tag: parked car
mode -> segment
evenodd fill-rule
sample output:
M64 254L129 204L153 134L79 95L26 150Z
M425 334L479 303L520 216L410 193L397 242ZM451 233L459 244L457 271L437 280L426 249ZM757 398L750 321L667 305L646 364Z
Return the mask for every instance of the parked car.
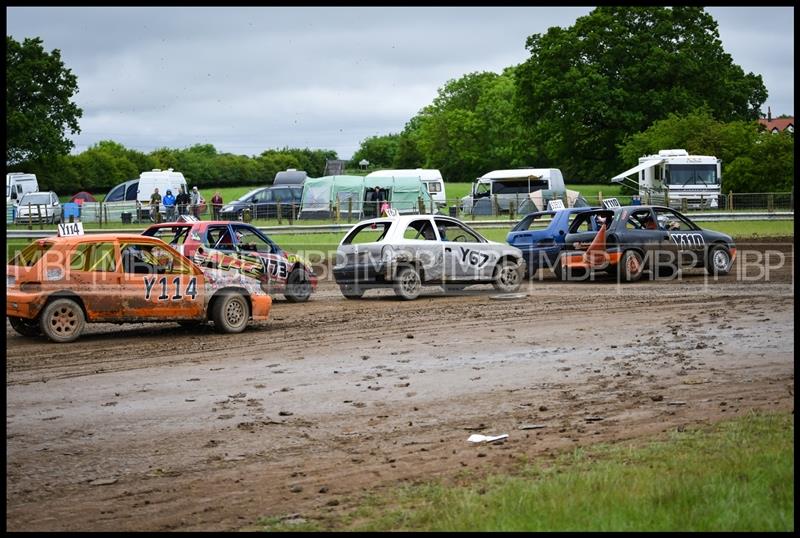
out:
M351 299L360 298L367 289L392 287L398 296L407 300L415 299L420 294L422 286L426 284L443 286L447 289L459 289L475 283L492 283L498 291L513 292L519 288L525 263L522 251L517 248L488 240L458 219L435 215L402 215L394 217L371 219L356 224L342 240L337 250L336 263L333 271L335 279L345 297Z
M530 213L521 219L508 234L506 239L507 243L522 250L526 260L526 279L534 276L538 269L546 267L550 269L554 267L563 248L569 225L574 219L576 215L592 208L580 207Z
M639 280L646 270L652 276L673 275L682 268L704 267L709 275L725 275L730 271L736 255L735 243L731 237L722 233L701 228L687 217L674 209L660 206L626 206L606 209L595 209L579 213L570 225L560 262L553 268L560 279L586 278L592 272L603 271L618 275L621 280L628 282Z
M242 220L245 209L249 208L252 218L257 219L277 218L279 202L281 207L281 217L287 217L296 218L300 210L303 187L291 185L280 185L282 186L263 187L252 190L239 198L224 205L221 210L220 215L221 219L236 220Z
M196 222L181 222L152 225L144 231L143 235L159 238L177 249L196 263L205 267L227 267L236 268L261 281L267 292L283 294L290 302L305 302L317 287L317 277L312 268L296 255L288 253L257 228L247 223L223 221L200 221Z
M13 328L23 336L36 336L42 333L52 341L63 343L73 341L79 337L87 322L176 322L186 325L195 325L213 321L216 331L235 334L244 330L249 320L266 320L272 304L270 296L262 289L259 281L235 270L201 268L170 246L155 238L132 234L94 234L69 237L53 237L34 241L17 254L7 265L7 316Z
M15 223L22 224L30 222L44 222L54 224L61 221L61 204L55 192L49 191L44 191L40 192L30 192L25 194L20 198L18 206L16 210Z

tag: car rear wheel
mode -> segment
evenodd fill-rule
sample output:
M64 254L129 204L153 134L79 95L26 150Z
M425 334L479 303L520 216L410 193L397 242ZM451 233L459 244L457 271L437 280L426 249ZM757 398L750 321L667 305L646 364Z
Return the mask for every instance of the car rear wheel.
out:
M395 294L405 300L413 300L417 298L421 292L422 282L419 274L414 267L407 266L401 268L398 272L395 279L394 286Z
M284 295L289 302L304 302L308 300L311 294L311 283L308 277L306 270L302 268L295 268L290 274L287 280L286 290Z
M341 285L340 290L344 297L351 300L360 299L366 291L356 286L350 285Z
M720 245L712 248L709 252L706 268L707 273L713 276L720 276L728 274L730 271L732 264L730 253L726 247Z
M41 335L41 329L38 321L14 316L8 316L9 322L14 330L21 335L31 337Z
M637 252L633 250L629 250L624 252L622 257L619 262L619 273L622 279L626 282L634 282L641 279L644 270L642 256Z
M239 333L244 330L250 317L250 313L248 301L243 295L236 293L228 293L218 298L215 302L212 309L212 317L215 329L219 332L224 333Z
M41 331L53 342L62 343L72 342L79 337L85 325L85 317L82 308L74 300L66 299L58 299L48 304L44 309L40 317L39 323Z
M522 277L519 264L509 261L504 261L497 265L495 270L493 282L492 283L495 289L504 293L509 293L517 291L521 284Z

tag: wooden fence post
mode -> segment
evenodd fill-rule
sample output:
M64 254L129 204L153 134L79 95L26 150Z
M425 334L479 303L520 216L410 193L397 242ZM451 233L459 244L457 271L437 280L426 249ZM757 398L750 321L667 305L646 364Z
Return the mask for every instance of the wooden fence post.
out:
M348 215L347 219L348 225L351 221L352 209L353 200L352 197L350 198L348 198Z
M767 198L767 208L768 212L773 212L774 210L774 194L772 193L768 193Z
M276 207L278 223L280 226L282 223L282 205L279 199L276 203Z
M733 192L731 191L729 191L728 198L728 208L726 209L732 210L734 209L733 196Z

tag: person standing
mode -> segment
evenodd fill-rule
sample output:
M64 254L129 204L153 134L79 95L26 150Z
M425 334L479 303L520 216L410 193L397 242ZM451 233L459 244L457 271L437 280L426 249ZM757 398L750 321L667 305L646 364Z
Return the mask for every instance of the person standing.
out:
M166 221L170 222L175 220L175 211L176 199L169 188L163 198L163 203L165 208L166 214Z
M191 211L192 215L196 218L199 218L199 214L200 194L196 185L192 188L191 197L190 195Z
M213 215L213 220L218 220L220 212L224 202L222 197L219 191L215 191L215 193L211 200L212 209Z
M162 198L157 187L156 187L150 199L150 212L152 221L156 223L160 223L160 214L159 210Z
M176 202L179 215L187 215L187 207L190 202L190 198L188 194L185 190L183 186L180 186L179 192L176 198Z

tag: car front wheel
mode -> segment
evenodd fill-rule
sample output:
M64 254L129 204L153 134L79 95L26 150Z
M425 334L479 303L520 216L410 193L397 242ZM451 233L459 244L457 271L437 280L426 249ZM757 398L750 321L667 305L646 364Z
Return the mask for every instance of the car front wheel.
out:
M707 273L713 276L721 276L729 273L732 265L732 262L729 250L723 246L715 246L710 250L706 267Z
M499 291L505 293L509 293L517 291L520 287L522 278L519 264L507 261L504 261L496 267L493 283L494 288Z
M219 332L224 333L239 333L244 330L248 322L250 315L248 300L243 295L236 293L230 293L224 295L216 300L213 306L212 313L212 317L215 329Z
M82 309L74 300L66 299L58 299L52 302L45 307L40 317L40 329L51 341L59 343L66 343L74 341L80 336L85 324L85 317Z
M304 268L295 268L290 274L287 280L286 290L284 295L289 302L304 302L308 300L311 294L311 283Z

